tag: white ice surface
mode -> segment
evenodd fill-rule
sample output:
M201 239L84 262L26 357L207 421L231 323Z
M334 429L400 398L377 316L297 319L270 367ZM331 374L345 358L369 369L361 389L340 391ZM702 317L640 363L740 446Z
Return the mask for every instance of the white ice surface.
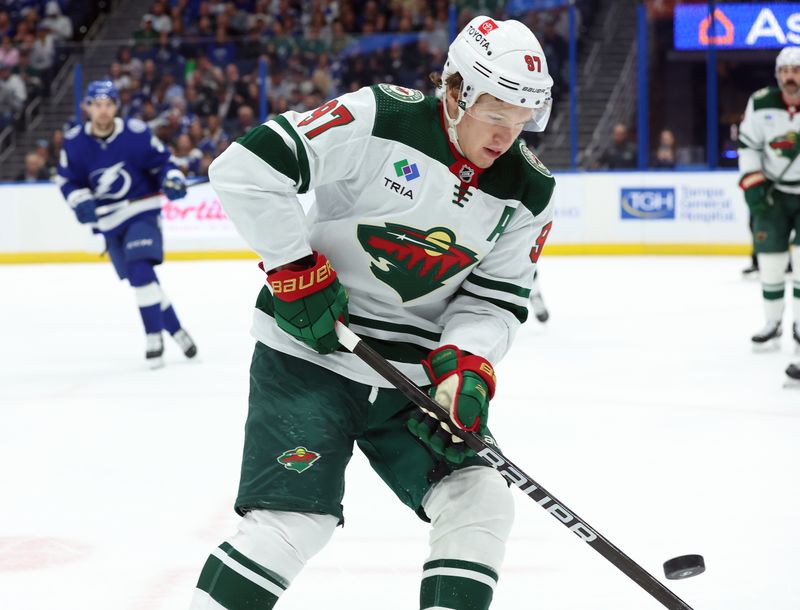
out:
M659 258L543 257L541 270L544 294L552 315L546 327L532 320L522 328L512 351L498 367L498 386L490 423L506 454L561 501L662 581L661 563L670 556L703 553L709 570L695 579L666 583L696 610L797 610L800 606L800 476L800 391L782 389L784 367L795 359L788 335L779 353L751 354L748 336L762 325L759 285L738 277L747 260L735 258ZM187 362L170 341L164 370L145 370L143 337L130 288L115 281L110 265L0 266L0 610L179 610L187 607L200 569L209 551L234 531L238 519L231 509L237 486L252 340L248 336L251 307L262 278L253 261L167 263L158 273L199 348L198 362ZM279 604L280 609L415 610L421 565L426 557L426 525L398 503L357 452L349 471L345 501L347 523L298 578ZM654 610L662 606L522 494L517 493L517 518L492 610Z

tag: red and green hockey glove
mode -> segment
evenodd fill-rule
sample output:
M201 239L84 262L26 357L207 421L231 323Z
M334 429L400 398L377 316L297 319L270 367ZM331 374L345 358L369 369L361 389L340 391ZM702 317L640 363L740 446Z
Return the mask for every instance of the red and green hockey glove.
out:
M763 172L758 171L747 174L742 177L739 183L740 188L744 191L744 198L753 216L759 216L767 213L770 209L770 203L768 199L768 195L772 182L767 179Z
M481 357L463 352L454 345L445 345L432 351L422 363L428 377L433 384L429 394L450 413L449 421L441 421L436 413L421 409L413 413L407 424L410 431L451 463L460 464L465 458L474 456L475 452L464 444L463 440L452 433L451 425L467 431L486 434L489 402L494 394L496 381L493 368L489 362Z
M314 252L311 256L268 273L267 279L273 295L275 320L280 328L296 339L306 344L319 353L326 354L336 351L339 345L335 331L335 322L341 319L345 325L349 321L347 308L348 300L347 294L338 280L334 269L324 255Z

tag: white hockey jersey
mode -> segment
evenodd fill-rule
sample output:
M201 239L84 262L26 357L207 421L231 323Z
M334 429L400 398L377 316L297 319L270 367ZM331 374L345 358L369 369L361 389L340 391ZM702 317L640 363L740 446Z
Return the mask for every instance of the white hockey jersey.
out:
M763 171L769 180L778 181L776 188L787 193L800 193L800 161L792 163L800 148L800 108L785 106L779 87L767 87L757 91L749 98L744 117L739 129L739 169L742 176L757 171Z
M267 270L319 251L329 258L349 296L350 327L418 384L428 382L419 361L439 345L450 343L497 363L507 351L520 324L525 320L534 269L552 224L553 176L520 140L483 172L457 153L444 132L440 102L419 92L392 85L376 85L339 97L308 113L287 112L256 128L234 143L211 166L209 176L227 214L249 245L260 255ZM307 360L362 383L385 388L389 384L346 350L320 356L279 329L272 316L272 296L265 283L257 300L252 331L256 339L278 350ZM314 188L317 204L307 219L296 197Z

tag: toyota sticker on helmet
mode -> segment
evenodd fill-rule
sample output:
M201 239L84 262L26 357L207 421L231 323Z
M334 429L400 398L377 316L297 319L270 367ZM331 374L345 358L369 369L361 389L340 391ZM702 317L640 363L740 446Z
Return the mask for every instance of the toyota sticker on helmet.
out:
M472 26L468 26L467 34L474 39L475 42L479 47L482 50L488 55L492 54L489 43L486 39L484 34L480 31Z

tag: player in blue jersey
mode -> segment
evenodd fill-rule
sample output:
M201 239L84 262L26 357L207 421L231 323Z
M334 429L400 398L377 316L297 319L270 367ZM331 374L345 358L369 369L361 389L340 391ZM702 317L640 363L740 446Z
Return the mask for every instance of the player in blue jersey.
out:
M196 346L187 332L182 328L174 309L160 285L154 268L163 261L163 242L160 224L161 192L172 201L186 196L186 185L183 175L170 159L170 151L150 131L146 124L137 119L124 120L116 116L119 100L118 92L111 81L94 81L87 87L86 100L90 121L66 132L58 170L60 187L67 202L74 211L79 222L89 225L104 236L110 259L120 279L127 279L134 291L146 334L146 360L153 369L163 365L163 346L162 331L166 330L174 338L186 357L193 358L197 352Z

